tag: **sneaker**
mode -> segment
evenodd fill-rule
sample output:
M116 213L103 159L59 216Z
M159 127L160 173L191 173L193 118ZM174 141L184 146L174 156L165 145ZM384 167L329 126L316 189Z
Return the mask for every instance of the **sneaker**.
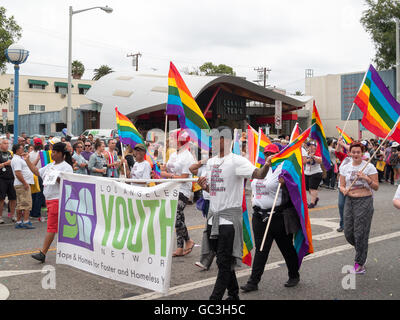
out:
M15 229L22 229L23 227L23 223L16 223L15 225Z
M365 274L366 270L364 266L362 266L357 263L355 263L353 272L356 274Z
M340 226L337 230L337 232L342 232L345 230L341 227Z
M1 217L0 220L0 224L4 224L4 221Z
M13 222L17 222L17 218L14 216L13 215L12 220Z
M208 268L200 262L195 262L195 265L203 270L208 270Z
M258 285L253 284L249 283L245 283L247 284L239 288L245 292L257 291L258 289Z
M300 278L289 278L289 280L283 285L286 287L292 287L297 286L298 282L299 284Z
M45 259L46 257L40 250L39 253L35 254L34 253L31 257L43 263L45 262Z
M23 222L22 225L21 229L22 228L27 229L34 229L36 228L32 225L31 221L26 222L28 223Z
M45 217L39 217L38 221L41 222L46 222L47 220L47 218Z

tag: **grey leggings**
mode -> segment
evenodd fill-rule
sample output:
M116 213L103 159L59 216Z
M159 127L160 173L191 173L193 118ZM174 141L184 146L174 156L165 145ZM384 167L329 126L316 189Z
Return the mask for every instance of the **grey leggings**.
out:
M374 211L372 196L358 198L346 196L344 210L344 233L347 241L354 246L356 251L355 262L360 265L364 265L367 259L368 247L368 243L371 224Z

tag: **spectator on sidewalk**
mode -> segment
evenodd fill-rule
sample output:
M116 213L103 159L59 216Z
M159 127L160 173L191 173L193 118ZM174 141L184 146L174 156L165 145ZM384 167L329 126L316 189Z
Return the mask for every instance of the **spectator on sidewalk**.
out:
M4 224L4 220L2 218L3 209L6 196L8 197L9 205L10 211L9 209L8 217L14 220L16 201L16 195L14 185L14 176L12 171L11 164L12 155L9 149L8 143L9 143L7 139L3 139L0 144L0 224Z
M32 203L31 190L30 185L34 185L34 178L32 173L24 160L23 156L28 156L24 151L24 145L14 145L12 150L14 155L11 161L11 165L14 175L14 187L16 192L17 200L17 204L16 208L17 212L17 220L15 228L18 229L34 229L29 219L30 212L32 208Z

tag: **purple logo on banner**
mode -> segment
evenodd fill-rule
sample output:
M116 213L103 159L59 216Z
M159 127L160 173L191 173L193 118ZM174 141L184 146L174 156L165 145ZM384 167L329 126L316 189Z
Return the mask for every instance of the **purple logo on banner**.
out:
M97 218L96 212L95 185L91 184L67 181L64 181L62 191L59 220L59 232L58 241L61 242L68 243L88 249L93 251L93 239L96 226Z

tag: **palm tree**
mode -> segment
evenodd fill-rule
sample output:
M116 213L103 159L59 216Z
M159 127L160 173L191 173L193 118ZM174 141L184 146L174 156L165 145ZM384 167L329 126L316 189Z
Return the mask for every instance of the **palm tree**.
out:
M72 63L72 70L71 72L74 79L81 79L85 71L85 68L82 62L78 61L79 60L74 60Z
M114 72L111 67L110 67L106 65L103 65L98 68L99 69L94 69L94 78L93 76L92 80L98 80L102 77L110 73Z

